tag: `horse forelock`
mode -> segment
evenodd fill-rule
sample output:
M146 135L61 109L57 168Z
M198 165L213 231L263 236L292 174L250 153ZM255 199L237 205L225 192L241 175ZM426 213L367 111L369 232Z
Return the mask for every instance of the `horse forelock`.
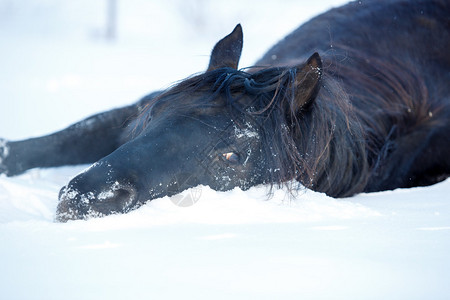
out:
M261 103L250 103L254 98L269 93L276 86L280 72L278 68L267 69L256 74L258 77L264 72L266 76L262 76L257 82L254 74L230 68L222 68L189 77L176 83L171 87L164 91L147 103L140 114L136 119L136 123L140 130L146 129L156 112L160 110L165 111L166 118L179 114L184 114L195 111L206 113L207 108L219 108L228 107L230 112L235 112L248 113L255 110L252 106L257 105L261 106Z

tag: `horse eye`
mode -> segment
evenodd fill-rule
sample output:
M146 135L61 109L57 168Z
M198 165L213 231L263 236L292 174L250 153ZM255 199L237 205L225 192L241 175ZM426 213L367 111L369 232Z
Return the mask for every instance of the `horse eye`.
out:
M225 159L231 163L235 164L238 163L239 163L239 156L236 154L232 152L230 152L222 154Z

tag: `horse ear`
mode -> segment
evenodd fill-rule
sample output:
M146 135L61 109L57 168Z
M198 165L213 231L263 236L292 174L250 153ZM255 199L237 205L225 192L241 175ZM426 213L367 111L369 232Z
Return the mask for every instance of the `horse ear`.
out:
M297 68L297 70L294 83L296 92L295 93L294 98L291 104L291 109L294 114L301 110L305 110L309 105L313 103L320 89L320 84L322 76L322 61L318 53L316 52L309 58L305 64Z
M243 40L243 35L242 28L240 24L238 24L231 33L219 41L214 47L211 54L209 65L207 71L215 70L216 69L226 67L237 69L242 50Z

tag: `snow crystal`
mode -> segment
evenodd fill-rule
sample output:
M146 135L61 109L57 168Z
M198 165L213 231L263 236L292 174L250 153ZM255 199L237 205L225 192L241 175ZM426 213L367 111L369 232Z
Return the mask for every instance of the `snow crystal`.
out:
M114 196L114 192L111 190L107 190L109 191L105 191L98 194L97 198L100 200L105 200L113 197Z
M249 149L247 151L247 156L244 162L243 161L243 166L247 166L246 165L251 155L252 151L253 150Z
M64 189L62 197L69 199L75 199L79 194L79 192L71 187L67 187L67 185Z
M253 126L249 123L248 122L244 125L246 125L246 128L244 129L238 128L234 123L235 134L236 138L240 139L245 137L248 138L255 138L259 139L259 133L253 129Z

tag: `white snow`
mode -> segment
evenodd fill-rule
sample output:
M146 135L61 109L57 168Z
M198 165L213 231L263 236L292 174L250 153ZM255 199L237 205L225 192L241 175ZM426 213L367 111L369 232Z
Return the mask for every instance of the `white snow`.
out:
M254 138L259 139L259 135L257 131L254 130L252 125L248 122L244 125L247 126L243 129L240 128L235 125L237 124L234 124L234 129L235 133L234 134L237 139L245 138L250 139Z
M281 299L448 299L450 271L450 180L430 187L358 195L347 199L335 199L310 191L301 191L296 196L279 189L268 200L267 187L261 186L245 191L216 192L205 186L189 192L201 197L189 207L176 206L168 197L155 200L127 214L61 224L53 222L59 189L87 166L35 169L11 178L0 175L0 299L7 299ZM244 51L241 67L248 66L262 55L268 47L309 17L343 1L285 1L282 5L277 1L170 1L161 2L139 0L119 1L119 39L115 42L107 42L100 39L105 1L2 1L0 5L0 87L2 98L0 116L0 138L20 139L52 132L96 112L130 103L146 93L164 87L207 66L209 50L240 21L244 30Z

